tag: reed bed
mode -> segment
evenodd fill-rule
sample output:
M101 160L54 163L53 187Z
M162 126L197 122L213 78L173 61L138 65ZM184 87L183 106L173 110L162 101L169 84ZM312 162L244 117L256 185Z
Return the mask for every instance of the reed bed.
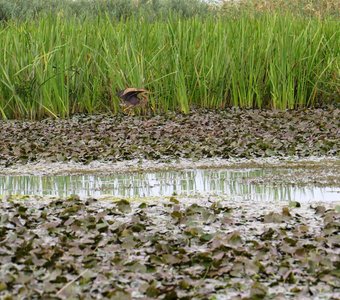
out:
M116 113L120 111L116 90L126 87L142 87L151 91L148 109L157 112L172 110L187 112L194 107L221 109L228 107L288 109L319 106L339 100L340 82L340 43L339 20L332 18L297 18L289 14L264 14L257 16L242 15L234 18L223 16L184 19L173 16L165 20L149 22L141 17L118 21L105 14L97 18L64 17L61 13L23 22L9 21L0 25L0 119L20 118L39 119L49 116L56 117L67 117L76 113Z

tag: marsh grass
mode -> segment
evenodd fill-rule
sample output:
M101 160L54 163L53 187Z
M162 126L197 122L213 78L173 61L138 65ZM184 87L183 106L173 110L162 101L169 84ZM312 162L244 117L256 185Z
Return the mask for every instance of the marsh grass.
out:
M184 19L174 15L165 20L149 22L142 17L117 21L106 13L97 18L82 19L59 14L46 16L35 21L31 20L23 22L10 21L0 26L0 114L2 119L13 118L39 119L47 116L58 117L67 117L75 113L94 113L107 112L118 113L120 100L115 96L116 90L126 87L142 87L152 91L148 109L157 112L172 110L189 111L191 107L201 107L221 109L225 107L290 109L324 104L339 99L340 34L337 19L298 18L288 14L263 14L256 17L245 14L233 19L226 16Z

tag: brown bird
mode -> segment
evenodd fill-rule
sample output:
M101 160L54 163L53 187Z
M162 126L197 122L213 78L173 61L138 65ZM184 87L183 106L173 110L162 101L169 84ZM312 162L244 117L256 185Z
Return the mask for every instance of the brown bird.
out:
M125 112L136 107L142 107L146 104L148 100L148 96L146 95L150 92L148 91L140 88L126 88L126 89L118 91L117 96L122 99L121 107L122 106L123 107L123 111Z

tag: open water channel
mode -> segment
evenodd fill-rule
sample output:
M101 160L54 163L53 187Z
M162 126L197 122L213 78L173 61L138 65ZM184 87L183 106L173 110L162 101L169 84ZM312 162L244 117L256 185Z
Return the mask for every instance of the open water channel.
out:
M84 197L96 197L100 198L115 197L130 198L175 196L216 195L230 196L230 198L242 198L242 200L285 201L303 201L340 202L340 187L332 185L315 186L311 184L300 184L293 180L283 183L279 181L272 180L273 176L289 178L293 178L296 171L288 169L258 168L248 169L192 169L171 171L114 173L107 175L90 174L78 175L57 176L46 175L22 176L18 175L12 176L0 175L0 195L32 195L65 197L74 194Z

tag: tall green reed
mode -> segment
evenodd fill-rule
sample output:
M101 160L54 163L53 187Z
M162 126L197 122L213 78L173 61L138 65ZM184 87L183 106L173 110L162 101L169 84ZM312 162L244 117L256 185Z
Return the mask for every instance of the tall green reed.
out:
M116 97L116 90L126 87L145 87L151 91L149 108L156 112L171 110L189 111L191 107L221 108L233 106L244 108L273 108L282 109L314 106L339 99L339 88L340 34L337 29L338 21L328 20L296 18L290 15L263 15L256 17L245 15L235 18L203 18L197 17L184 20L175 15L170 16L167 21L147 22L143 17L119 21L104 13L100 18L84 19L50 15L35 21L9 22L0 26L0 118L22 118L39 119L47 116L58 117L67 117L75 113L100 113L105 112L118 113L120 100Z

